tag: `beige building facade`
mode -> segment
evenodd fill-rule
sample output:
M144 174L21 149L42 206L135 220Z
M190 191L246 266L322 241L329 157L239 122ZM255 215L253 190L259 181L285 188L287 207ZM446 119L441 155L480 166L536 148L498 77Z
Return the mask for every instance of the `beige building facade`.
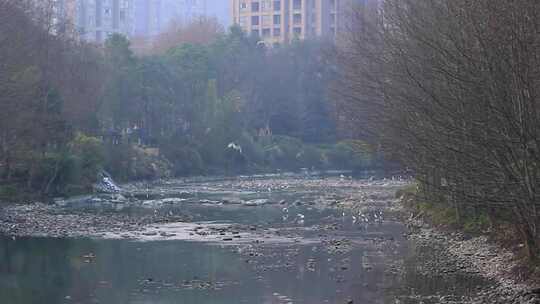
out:
M294 39L306 39L312 37L335 37L343 28L344 21L347 17L348 13L356 3L363 2L367 0L230 0L231 15L233 23L239 25L246 33L259 36L267 45L273 45L287 43Z

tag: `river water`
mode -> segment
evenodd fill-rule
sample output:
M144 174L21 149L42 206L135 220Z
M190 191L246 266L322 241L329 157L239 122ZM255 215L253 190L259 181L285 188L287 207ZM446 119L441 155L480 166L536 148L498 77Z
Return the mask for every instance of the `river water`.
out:
M362 180L339 176L280 175L276 176L242 177L231 179L195 179L164 182L149 185L137 184L125 186L132 196L131 202L119 204L107 203L62 206L62 212L92 213L101 216L120 213L135 217L157 214L188 217L190 221L171 221L151 224L136 230L116 231L82 238L0 237L0 303L18 304L39 303L133 303L166 304L179 303L218 304L259 303L263 304L292 303L316 304L321 303L430 303L417 300L416 294L434 294L451 290L453 294L466 295L487 282L474 278L429 278L417 272L415 248L405 238L406 228L396 219L394 193L407 182L387 180Z

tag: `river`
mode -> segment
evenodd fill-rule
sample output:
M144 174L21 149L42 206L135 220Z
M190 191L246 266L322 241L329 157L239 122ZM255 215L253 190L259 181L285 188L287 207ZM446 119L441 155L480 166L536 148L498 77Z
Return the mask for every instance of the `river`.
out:
M139 183L125 186L130 196L129 202L117 203L102 201L91 204L71 204L47 207L44 212L54 217L46 217L41 221L60 222L74 214L96 222L103 218L155 218L160 220L140 223L136 227L119 225L85 234L84 225L77 236L52 237L37 228L38 234L0 237L0 302L12 304L51 303L133 303L166 304L178 303L219 304L257 303L272 304L364 303L368 304L429 303L429 295L450 293L454 296L466 296L488 283L479 277L458 275L429 277L419 268L417 250L412 242L406 239L407 230L397 217L395 191L408 182L388 179L355 179L344 176L268 175L232 178L209 178L178 180L146 184Z

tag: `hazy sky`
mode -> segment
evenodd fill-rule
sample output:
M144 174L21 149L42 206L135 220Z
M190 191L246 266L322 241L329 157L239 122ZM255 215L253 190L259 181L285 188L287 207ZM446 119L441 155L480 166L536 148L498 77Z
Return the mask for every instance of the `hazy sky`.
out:
M149 18L148 13L149 8L148 0L135 0L135 34L148 35L154 35L164 30L172 20L177 19L181 21L187 21L191 14L197 15L203 13L202 9L206 8L206 14L210 17L216 17L224 27L229 27L232 23L229 13L229 0L163 0L159 2L161 7L160 22L158 26L149 26L148 22ZM199 1L200 7L197 7L192 10L189 10L189 3L195 1Z
M207 0L208 10L208 14L211 15L215 16L220 20L222 24L226 26L230 26L232 22L231 18L229 15L229 9L230 1L228 0Z

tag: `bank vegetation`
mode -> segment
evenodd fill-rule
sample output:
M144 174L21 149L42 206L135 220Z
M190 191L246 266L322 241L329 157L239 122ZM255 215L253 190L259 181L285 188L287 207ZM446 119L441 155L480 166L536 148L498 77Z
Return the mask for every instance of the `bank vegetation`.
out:
M540 2L532 0L507 1L503 0L384 0L376 17L358 9L354 14L349 35L341 43L339 58L342 74L336 90L343 99L339 107L343 122L355 127L359 136L381 145L387 157L398 160L413 173L418 181L418 190L423 200L444 213L458 226L472 221L487 229L513 231L513 237L523 246L528 257L536 262L540 256L540 14Z
M103 45L81 42L74 26L54 17L53 0L0 0L0 200L63 196L89 192L101 171L106 170L118 181L206 174L232 174L282 170L317 169L365 169L381 165L376 151L364 142L339 138L335 124L335 109L326 85L336 74L335 57L325 55L333 51L333 44L326 41L299 41L273 49L265 47L258 37L249 36L236 27L225 29L214 20L202 18L186 25L173 25L153 41L126 38L120 35L110 35Z

